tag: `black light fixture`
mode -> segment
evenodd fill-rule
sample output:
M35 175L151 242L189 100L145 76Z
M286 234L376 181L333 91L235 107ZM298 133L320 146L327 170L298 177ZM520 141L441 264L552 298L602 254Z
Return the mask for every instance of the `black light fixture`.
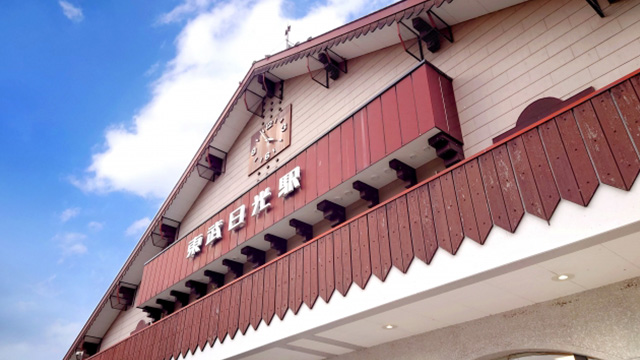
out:
M438 51L440 48L440 41L439 32L433 27L421 18L417 17L412 20L412 24L415 30L419 31L420 38L424 41L427 46L428 50L433 53Z
M337 80L340 76L339 65L336 61L331 58L326 52L323 52L318 55L318 60L322 63L324 68L327 72L329 77L333 80Z

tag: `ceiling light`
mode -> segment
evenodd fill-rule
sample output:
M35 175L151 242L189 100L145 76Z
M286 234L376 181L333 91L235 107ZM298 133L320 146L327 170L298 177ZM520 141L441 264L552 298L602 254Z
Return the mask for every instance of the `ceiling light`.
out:
M397 326L392 324L388 324L383 326L383 329L387 330L391 330L396 328Z
M559 281L564 281L572 279L575 276L571 274L558 274L552 278L552 280Z

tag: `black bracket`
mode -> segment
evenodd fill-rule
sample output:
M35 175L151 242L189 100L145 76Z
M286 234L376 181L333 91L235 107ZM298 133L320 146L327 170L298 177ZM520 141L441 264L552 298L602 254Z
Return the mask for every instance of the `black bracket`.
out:
M244 272L244 264L228 259L223 259L222 264L228 268L234 275L236 279L242 276Z
M253 264L253 268L255 269L259 267L265 263L266 259L266 255L265 251L250 246L246 246L241 249L241 253L247 257L247 261Z
M352 185L354 189L359 191L360 195L360 198L370 203L368 207L371 208L378 204L379 204L379 190L363 182L358 180L353 183Z
M404 51L414 58L418 61L424 60L424 53L422 45L422 41L420 41L420 36L402 21L397 21L397 33ZM409 50L410 46L407 45L404 40L401 33L401 29L405 29L409 31L417 40L415 45L418 45L419 55L418 57Z
M160 319L162 315L162 310L160 309L148 306L146 306L141 309L146 313L147 313L148 317L152 319L153 323L154 322Z
M182 306L186 306L189 302L189 294L175 290L171 290L169 295L175 297L178 303Z
M329 79L336 80L338 79L341 72L346 74L348 72L347 63L347 59L337 54L333 50L327 49L319 53L317 58L311 55L307 56L307 70L312 80L326 88L329 88ZM314 75L312 72L309 60L310 58L322 64L323 69L319 71ZM325 76L324 83L318 80L317 77L324 70Z
M256 75L256 78L261 87L265 92L265 97L271 98L275 96L276 97L281 100L283 100L284 80L280 78L269 72ZM268 73L272 77L276 79L274 80L269 78L267 75ZM279 94L276 93L279 87Z
M166 217L163 217L159 225L156 225L155 229L150 236L153 245L160 248L165 248L171 244L175 241L179 226L180 226L180 222Z
M265 100L262 96L249 89L246 89L243 95L243 99L245 106L246 110L253 114L262 118L264 118ZM247 94L249 94L253 97L259 99L252 103L250 107L249 103L251 101L247 99Z
M110 297L110 304L113 309L120 310L125 310L133 304L135 296L136 291L138 286L137 285L121 281L120 281L117 287Z
M208 277L210 279L210 283L214 284L217 288L221 288L224 284L224 274L216 272L209 270L204 270L204 275Z
M295 228L296 232L296 234L302 236L305 240L302 242L310 241L313 237L313 229L312 225L308 224L296 219L290 219L289 224L291 226Z
M397 178L408 183L406 186L407 189L417 184L416 170L412 167L396 159L392 159L389 163L389 167L396 171Z
M167 315L172 314L175 308L175 303L176 302L163 299L156 299L156 303L161 306L163 311L165 311Z
M100 346L102 341L102 338L87 335L87 336L84 337L82 345L82 349L84 350L84 354L89 356L94 355L98 352Z
M186 281L185 286L189 288L196 294L196 298L198 299L205 295L207 291L207 285L208 284L193 280L190 280Z
M440 35L446 39L451 43L454 43L453 34L451 26L447 23L433 11L429 9L426 13L428 18L428 22L419 17L413 18L412 23L413 28L419 32L419 38L424 41L429 51L433 53L437 52L440 48ZM444 26L443 30L439 29Z
M602 19L603 17L604 19L605 15L602 9L597 0L586 0L587 2Z
M429 145L435 148L437 156L444 160L445 167L449 167L463 160L464 156L463 147L461 143L449 135L443 132L441 132L428 139Z
M264 240L270 243L272 249L276 250L278 255L282 255L287 252L287 240L283 238L270 234L265 234L264 236Z
M195 165L198 171L198 175L203 178L212 182L225 171L226 164L224 160L226 157L227 153L217 148L210 145L207 149L205 154L200 158L204 163L199 162Z
M346 211L345 207L335 203L328 200L323 200L317 204L317 210L322 211L325 219L331 222L331 226L334 227L338 225L346 220Z

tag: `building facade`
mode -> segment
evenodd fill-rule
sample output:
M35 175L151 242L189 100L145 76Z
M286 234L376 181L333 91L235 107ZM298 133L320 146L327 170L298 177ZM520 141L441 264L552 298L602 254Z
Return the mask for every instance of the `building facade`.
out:
M640 0L601 1L569 0L405 0L254 63L186 170L67 353L64 359L389 359L504 359L527 355L531 359L640 359L640 189L634 184L640 170Z

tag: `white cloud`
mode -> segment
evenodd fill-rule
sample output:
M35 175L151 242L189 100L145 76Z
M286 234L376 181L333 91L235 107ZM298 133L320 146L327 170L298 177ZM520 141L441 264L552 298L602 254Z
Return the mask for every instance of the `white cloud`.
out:
M62 0L59 3L65 16L72 21L77 22L81 22L84 18L84 16L81 8L77 7L66 1Z
M42 360L47 359L59 359L63 357L70 344L72 343L82 327L82 324L78 322L70 322L61 320L57 320L52 323L45 325L38 329L34 329L36 339L29 339L34 334L29 334L23 341L11 341L11 339L0 339L0 359L13 359L17 358L24 359Z
M104 223L95 221L92 221L88 223L87 226L91 231L97 232L103 229L104 225Z
M63 211L60 215L59 217L60 219L63 223L79 215L80 211L80 208L76 207L74 208L68 208Z
M84 242L87 237L85 234L73 232L65 232L67 233L58 234L53 238L57 243L58 247L61 249L62 255L60 262L62 262L64 258L75 255L81 255L87 253L88 249Z
M222 2L207 0L187 0L159 19L159 23L168 23L188 18L175 43L177 56L165 66L161 75L152 85L152 98L132 119L107 129L103 149L92 156L92 162L82 177L70 178L73 184L85 191L102 193L114 191L127 191L146 197L164 198L174 185L251 65L253 60L257 60L284 48L284 30L289 23L292 27L291 38L293 42L306 39L336 27L359 15L375 10L388 0L369 1L363 0L344 1L335 0L313 7L305 17L294 19L282 14L283 5L292 6L284 0L232 1Z
M145 217L143 218L138 220L133 223L126 229L125 234L128 236L139 236L148 226L151 222L151 218Z

